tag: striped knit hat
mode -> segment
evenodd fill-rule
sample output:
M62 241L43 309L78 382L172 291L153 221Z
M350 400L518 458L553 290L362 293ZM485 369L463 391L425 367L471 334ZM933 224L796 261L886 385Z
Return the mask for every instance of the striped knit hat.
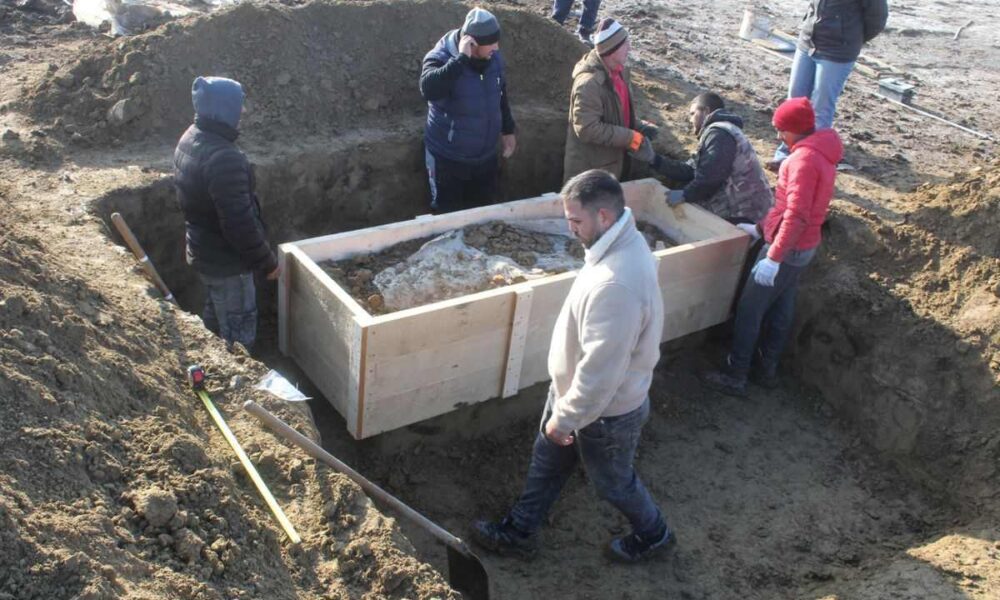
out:
M603 19L599 24L597 30L593 35L593 40L599 55L606 56L612 53L620 47L628 38L628 34L624 27L613 18L608 17Z

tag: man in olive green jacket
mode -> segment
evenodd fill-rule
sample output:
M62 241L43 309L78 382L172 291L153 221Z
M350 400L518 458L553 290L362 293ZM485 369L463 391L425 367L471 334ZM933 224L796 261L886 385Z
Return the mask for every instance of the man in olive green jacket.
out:
M596 168L607 171L620 180L627 176L628 163L626 153L633 153L637 159L649 162L654 158L650 140L656 136L656 127L637 119L634 110L629 70L626 66L630 49L627 31L614 19L604 18L593 36L594 49L584 56L574 68L564 164L564 181L587 170Z

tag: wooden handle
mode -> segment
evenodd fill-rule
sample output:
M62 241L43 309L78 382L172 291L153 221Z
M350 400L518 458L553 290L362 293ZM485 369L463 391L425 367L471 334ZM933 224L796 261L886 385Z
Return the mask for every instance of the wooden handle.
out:
M301 538L271 493L240 445L235 436L229 428L205 391L197 391L198 394L209 413L226 440L237 455L241 463L270 509L292 543L297 544L301 542Z
M135 257L139 261L147 275L161 292L168 301L177 304L176 300L165 283L160 276L133 233L123 218L119 213L116 212L111 215L112 222Z
M426 530L443 543L465 554L471 553L464 542L428 519L366 478L276 417L264 408L252 401L246 401L243 406L246 411L253 415L277 434L298 447L314 458L325 463L337 471L344 474L356 483L368 494L407 517Z

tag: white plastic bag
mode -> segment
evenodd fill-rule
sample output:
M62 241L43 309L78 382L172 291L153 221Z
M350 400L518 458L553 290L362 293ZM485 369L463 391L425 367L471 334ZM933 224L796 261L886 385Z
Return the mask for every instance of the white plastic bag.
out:
M297 402L306 401L312 399L303 394L283 376L276 371L271 369L254 388L269 392L282 399L291 402Z
M178 0L171 2L164 0L73 0L72 9L77 20L98 29L106 22L110 22L110 34L115 35L132 35L169 20L200 12L207 12L216 8L236 4L242 0L213 0L202 3L189 0ZM190 1L192 6L185 6Z
M510 225L530 231L546 234L551 237L552 247L549 253L535 253L536 263L531 266L518 264L513 258L501 255L490 255L465 243L463 230L450 231L429 241L407 259L376 274L373 282L382 295L386 307L392 312L445 299L489 289L495 280L501 278L505 281L528 280L544 277L553 272L559 272L578 268L583 262L566 253L566 242L570 240L567 224L564 219L535 219L537 220L507 221Z

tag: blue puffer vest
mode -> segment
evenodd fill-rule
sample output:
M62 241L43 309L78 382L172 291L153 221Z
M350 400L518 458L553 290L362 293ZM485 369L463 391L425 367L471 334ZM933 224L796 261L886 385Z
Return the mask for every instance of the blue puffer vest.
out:
M501 95L504 65L501 55L497 50L482 73L467 64L456 83L451 95L440 100L428 102L428 114L425 138L426 147L437 156L463 163L482 163L495 157L502 124L501 109ZM436 58L443 64L459 54L457 46L457 29L445 34L425 58Z

